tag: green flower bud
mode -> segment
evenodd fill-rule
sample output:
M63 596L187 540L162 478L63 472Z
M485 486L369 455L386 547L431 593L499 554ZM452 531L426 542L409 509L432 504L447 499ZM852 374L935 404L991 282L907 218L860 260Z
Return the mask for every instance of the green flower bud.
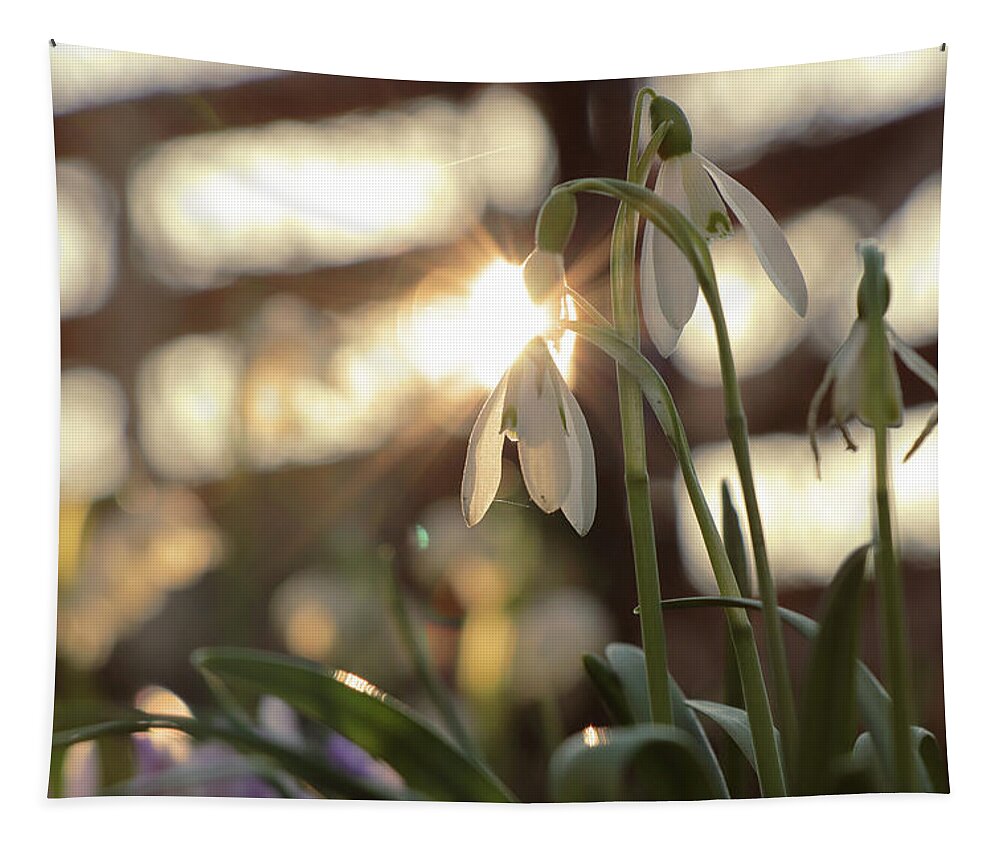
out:
M560 254L564 251L574 228L577 216L577 202L574 193L562 191L551 194L547 199L539 212L536 222L536 244L540 250Z
M859 287L858 300L859 320L867 327L867 336L863 350L863 382L858 415L863 422L871 426L898 427L902 422L903 399L892 347L887 334L884 316L889 306L889 283L884 271L884 254L874 241L863 241L858 244L857 249L864 263L864 270Z
M565 282L565 269L562 253L545 250L539 247L529 255L523 266L523 275L527 289L533 301L537 304L545 302L553 291L564 286Z
M886 315L891 295L889 281L884 270L884 254L873 240L858 242L857 250L864 263L864 269L857 295L857 311L860 318L866 318Z
M662 96L657 96L650 103L650 115L651 125L654 133L665 121L670 121L671 125L658 149L659 156L664 160L690 153L692 149L693 137L690 125L682 109L674 102Z

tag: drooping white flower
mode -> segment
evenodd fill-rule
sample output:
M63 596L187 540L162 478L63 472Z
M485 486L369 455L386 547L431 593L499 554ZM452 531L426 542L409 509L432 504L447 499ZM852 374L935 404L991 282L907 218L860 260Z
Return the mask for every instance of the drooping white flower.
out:
M745 228L758 259L779 292L801 317L806 314L808 295L803 274L778 224L763 204L746 188L707 159L693 151L691 129L682 110L667 98L657 97L650 108L655 126L670 120L671 126L658 150L662 159L655 186L656 193L686 216L708 241L732 236L732 226L726 209L727 203ZM665 357L673 352L681 332L693 314L700 287L690 263L669 237L647 222L640 258L640 290L643 313L650 336L661 355Z
M819 407L832 386L831 416L844 436L849 449L857 449L847 425L854 417L867 427L883 426L895 429L902 424L903 403L901 387L894 356L937 393L937 370L897 336L883 317L889 306L889 282L885 275L883 254L873 242L863 241L857 247L865 263L865 274L859 287L858 316L845 340L834 354L810 405L807 421L811 444L818 468L819 456L816 435ZM927 424L907 454L908 459L937 424L936 406ZM874 309L881 318L881 333L873 329L868 318ZM877 357L878 349L870 350L872 346L883 347L884 357ZM871 365L881 363L881 376L878 368Z
M547 514L560 509L581 537L588 532L594 520L597 494L594 452L589 429L581 409L558 369L545 343L536 337L504 376L485 402L471 433L461 488L462 509L467 523L472 526L481 520L495 498L501 479L502 451L506 436L516 442L523 478L531 499Z

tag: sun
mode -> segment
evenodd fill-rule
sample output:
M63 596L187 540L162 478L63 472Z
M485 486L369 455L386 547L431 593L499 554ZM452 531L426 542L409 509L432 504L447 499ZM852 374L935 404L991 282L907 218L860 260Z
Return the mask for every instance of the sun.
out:
M449 294L430 302L414 315L411 330L415 364L425 378L432 381L459 378L483 388L495 386L526 345L535 337L550 332L559 318L551 307L534 304L525 285L521 267L498 257L485 265L470 281L465 294ZM575 335L567 333L549 344L558 366L568 381ZM568 308L568 318L576 318L571 303Z

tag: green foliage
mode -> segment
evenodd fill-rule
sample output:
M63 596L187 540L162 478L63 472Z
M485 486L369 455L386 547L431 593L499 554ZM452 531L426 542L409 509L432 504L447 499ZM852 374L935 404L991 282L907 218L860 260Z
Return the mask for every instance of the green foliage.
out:
M875 757L884 776L892 776L893 757L892 726L892 701L882 684L865 664L856 659L854 669L857 710L862 724L870 732ZM761 601L749 598L718 596L699 596L662 601L663 608L667 610L690 608L717 607L734 607L759 610L763 608ZM813 641L819 634L820 624L808 617L792 610L779 607L779 614L782 620L808 639Z
M266 757L289 774L300 779L324 796L371 800L387 800L418 797L407 790L399 790L361 778L340 770L308 751L285 746L248 728L234 725L231 719L223 718L211 723L187 717L155 715L132 711L128 716L115 720L55 732L53 736L53 750L61 750L78 742L161 729L179 730L199 741L223 741L244 753ZM118 787L112 784L111 791Z
M745 710L716 702L703 700L688 700L688 706L717 723L735 744L746 758L755 772L757 772L757 762L753 744L752 733L748 717Z
M355 675L343 671L331 672L307 662L265 652L236 648L214 648L196 651L192 659L200 670L221 680L279 697L297 710L350 739L374 757L385 761L401 775L409 787L431 799L499 802L514 800L513 796L486 766L468 756L405 705Z
M585 667L606 706L618 707L615 712L608 711L616 724L649 723L652 716L646 689L645 656L641 648L626 643L611 643L604 649L608 662L592 656L591 665ZM723 773L702 725L690 708L683 692L671 676L669 682L674 724L690 736L704 771L714 790L713 798L730 798ZM592 670L600 673L595 676Z
M632 725L636 720L624 692L622 681L607 661L593 654L586 654L583 658L584 669L595 687L601 700L613 723L623 725Z
M551 799L558 802L581 801L653 800L696 800L718 797L699 757L697 746L689 734L675 726L642 723L626 727L589 728L566 739L553 754L549 768L549 786Z
M856 732L855 692L857 650L864 574L869 548L866 544L852 553L837 572L829 588L818 631L813 641L806 679L801 716L801 732L794 782L795 790L801 794L821 794L834 791L834 764L851 752Z

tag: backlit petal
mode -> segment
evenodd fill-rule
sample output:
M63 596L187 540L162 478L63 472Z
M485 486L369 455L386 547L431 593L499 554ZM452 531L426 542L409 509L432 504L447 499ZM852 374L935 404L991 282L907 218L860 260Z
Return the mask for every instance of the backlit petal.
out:
M469 527L478 524L495 498L501 478L504 435L500 428L509 378L507 372L487 399L477 418L470 437L461 487L461 500L464 517Z
M649 250L656 283L656 290L663 315L673 328L682 329L693 313L697 302L699 287L694 271L685 256L671 239L647 221L643 244L643 253ZM662 162L656 183L656 192L666 201L676 207L686 216L691 214L683 181L681 161L683 156Z
M568 494L562 506L562 511L579 535L586 535L593 523L596 511L597 497L596 467L592 440L585 417L577 401L561 376L557 373L558 388L566 415L567 435L571 468L571 480Z
M531 498L545 513L552 513L561 507L569 490L571 475L569 448L558 397L549 368L524 354L526 361L518 379L517 386L511 388L516 395L518 426L518 450L524 482ZM550 358L548 350L544 349L544 358Z
M845 423L858 413L864 387L864 360L863 356L868 332L866 322L859 320L853 324L848 337L833 358L833 366L835 373L832 401L832 410L834 418L838 423Z
M661 356L665 358L670 356L676 348L681 331L670 325L663 313L658 296L658 289L653 262L651 242L648 231L644 239L640 261L640 297L644 322L650 337Z
M697 156L690 154L679 157L682 180L689 207L688 217L699 229L706 239L725 239L732 235L732 227L724 202L711 179Z
M699 157L702 163L715 182L722 196L744 226L760 262L779 292L800 316L805 316L808 303L808 294L804 277L783 233L772 215L760 201L747 189L704 157Z

